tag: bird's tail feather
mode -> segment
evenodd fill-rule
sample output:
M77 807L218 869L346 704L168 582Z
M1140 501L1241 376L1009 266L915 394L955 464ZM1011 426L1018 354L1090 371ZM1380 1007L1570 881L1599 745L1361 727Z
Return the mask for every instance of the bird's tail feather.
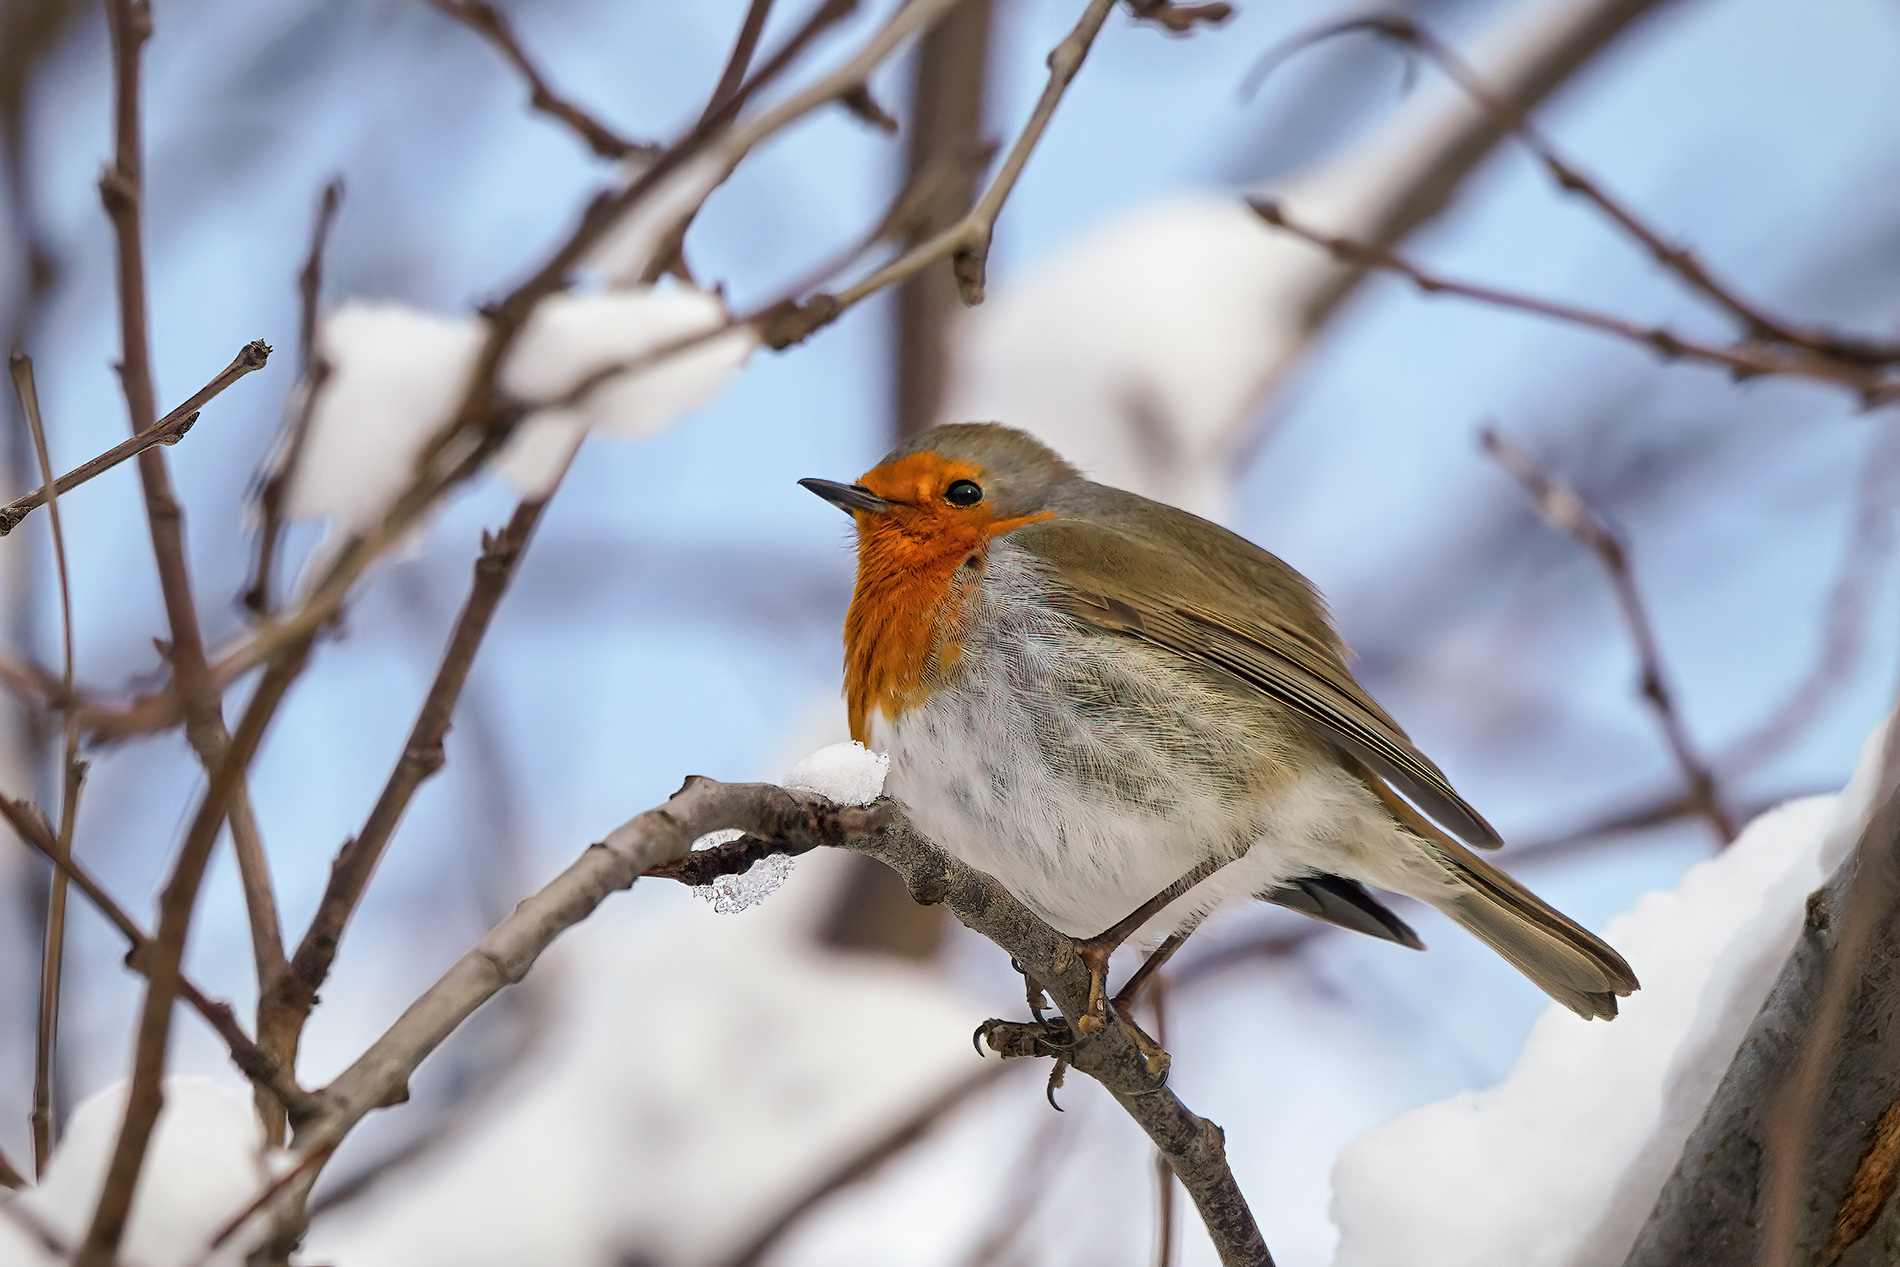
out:
M1634 992L1640 985L1626 961L1608 945L1542 901L1516 881L1453 841L1435 841L1427 843L1456 883L1433 897L1432 904L1484 942L1553 998L1584 1018L1612 1019L1617 1015L1617 998Z
M1586 1019L1617 1016L1617 998L1632 994L1640 986L1628 963L1607 944L1541 900L1522 885L1447 835L1367 771L1360 775L1398 821L1419 840L1421 849L1442 867L1447 882L1408 892L1444 913L1498 953L1554 999Z

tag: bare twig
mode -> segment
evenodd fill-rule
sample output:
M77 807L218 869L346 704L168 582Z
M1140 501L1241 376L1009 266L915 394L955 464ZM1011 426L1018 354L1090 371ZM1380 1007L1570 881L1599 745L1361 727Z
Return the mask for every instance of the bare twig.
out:
M132 437L52 481L0 508L0 536L8 535L34 509L48 502L53 494L63 495L156 444L175 445L196 423L200 413L195 411L162 421L147 433Z
M1900 377L1878 367L1815 354L1807 349L1745 342L1721 346L1686 339L1660 327L1645 326L1601 311L1481 284L1451 279L1429 272L1386 248L1323 232L1291 219L1277 200L1252 197L1247 204L1264 222L1320 247L1341 262L1359 267L1380 268L1406 278L1424 293L1454 295L1498 307L1537 315L1602 332L1646 346L1661 358L1692 360L1724 368L1740 379L1774 375L1810 378L1854 391L1865 407L1874 408L1900 399Z
M71 856L59 856L56 833L32 805L0 796L0 815L23 841L49 860L121 934L128 944L127 965L148 978L153 949L152 941L89 872ZM179 976L177 993L223 1038L235 1066L252 1081L268 1089L301 1114L308 1097L287 1072L242 1031L229 1004L209 997L187 977Z
M758 46L774 0L750 0L727 62L702 114L702 121L720 113L738 92Z
M518 41L504 15L487 0L427 0L433 7L470 28L494 45L528 83L533 107L569 126L599 157L615 160L653 156L661 147L627 140L569 100L554 93Z
M137 457L153 553L171 636L167 654L188 740L212 784L196 824L207 852L227 818L243 888L260 992L268 988L283 966L281 934L264 850L244 777L250 753L236 749L224 723L221 694L208 669L185 548L184 518L161 451L148 448ZM143 45L152 30L148 0L109 0L108 11L113 63L113 161L100 178L100 192L116 241L121 346L120 378L134 435L155 427L155 394L151 370L142 228L142 130L140 89ZM104 1267L114 1257L159 1107L176 971L207 858L193 856L196 836L189 840L166 892L170 919L161 918L157 968L148 982L139 1045L124 1123L95 1215L80 1253L80 1267ZM252 699L280 698L290 683L274 675L279 666L303 662L300 650L286 649ZM247 346L219 379L239 377L261 365L271 349L260 341ZM270 720L268 712L254 720L253 746Z
M10 1162L5 1156L4 1152L0 1152L0 1188L12 1190L22 1189L28 1186L28 1181Z
M1009 1067L1004 1061L983 1065L955 1081L830 1169L819 1175L748 1241L724 1261L723 1267L757 1267L796 1225L835 1194L866 1179L898 1155L928 1137L935 1126L975 1094L999 1080Z
M478 351L460 401L422 454L410 484L394 498L378 524L344 543L295 609L260 623L250 639L214 666L213 679L226 683L278 656L286 648L311 638L334 618L358 577L379 557L409 533L417 521L447 491L475 474L507 441L527 411L496 388L500 367L540 301L564 287L570 276L617 226L689 161L702 155L727 172L761 141L835 97L844 88L862 79L953 0L916 0L899 8L845 65L739 127L723 131L753 93L777 79L820 34L848 14L852 0L827 0L744 84L734 97L621 188L596 196L565 241L532 274L504 298L484 308L488 336ZM693 208L681 207L676 213L684 219Z
M1226 3L1179 3L1174 0L1127 0L1129 10L1137 19L1158 24L1173 34L1188 34L1201 25L1215 26L1223 23L1232 15L1233 5Z
M36 1175L43 1178L58 1138L53 1095L63 969L67 896L67 877L56 868L49 886L42 948L41 989L36 1029L35 1077L30 1118ZM10 373L47 491L48 511L60 605L62 656L62 689L68 697L73 693L75 660L70 576L56 486L30 358L17 350L10 358ZM55 842L59 857L71 857L77 803L86 770L78 755L79 732L72 712L67 712L63 727L60 823Z
M290 425L282 440L282 447L258 486L255 504L260 522L252 578L242 597L246 608L260 615L270 611L272 579L290 488L300 464L315 410L332 372L331 363L316 350L324 253L344 189L340 176L328 181L319 199L308 251L298 279L300 303L299 346L299 384Z
M328 974L344 932L416 790L445 764L443 743L474 660L497 609L552 494L523 500L499 534L483 533L483 549L474 566L470 589L400 756L361 830L345 843L334 860L328 884L285 974L281 976L268 1007L260 1002L260 1035L269 1040L281 1035L293 1053L303 1025Z
M987 258L996 220L1116 0L1091 0L1075 27L1048 56L1049 76L1041 95L999 170L974 207L956 223L839 292L821 292L800 303L780 305L757 320L762 341L777 350L795 344L871 295L909 278L940 259L951 258L963 303L974 305L983 301Z
M1723 807L1711 768L1694 746L1667 684L1658 643L1620 536L1616 529L1569 487L1546 472L1530 454L1502 438L1493 428L1485 427L1480 434L1484 449L1529 493L1540 516L1596 555L1606 570L1639 661L1641 693L1649 701L1698 812L1709 822L1725 845L1737 835L1733 819Z
M302 669L310 644L305 641L273 663L261 678L201 798L172 871L161 894L159 926L145 968L148 983L139 1023L124 1122L107 1168L99 1202L74 1267L110 1267L123 1234L153 1129L163 1104L162 1079L167 1060L173 997L179 987L181 962L197 898L216 838L246 777L249 763L286 692Z
M174 445L195 423L203 406L244 375L263 367L272 349L260 339L245 346L227 367L184 403L126 441L0 509L0 537L8 534L34 509L49 501L49 488L61 496L127 460L140 455L156 445Z
M1748 339L1800 347L1822 357L1881 367L1900 362L1900 345L1842 336L1820 328L1800 329L1769 314L1715 277L1692 251L1669 242L1590 177L1560 155L1545 135L1520 111L1487 84L1455 51L1405 14L1385 14L1338 24L1328 35L1366 29L1416 50L1440 68L1460 89L1533 152L1562 190L1581 196L1687 286L1735 319Z

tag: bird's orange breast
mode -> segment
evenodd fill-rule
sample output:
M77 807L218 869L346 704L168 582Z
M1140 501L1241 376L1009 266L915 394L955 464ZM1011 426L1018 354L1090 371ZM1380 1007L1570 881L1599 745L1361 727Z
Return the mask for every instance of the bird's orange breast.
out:
M949 478L981 477L979 469L921 453L877 469L864 477L864 486L898 504L883 514L858 513L858 569L853 599L845 623L845 692L852 737L869 746L871 717L880 710L891 720L917 705L954 673L961 650L961 631L982 573L990 542L995 536L1047 515L995 520L985 506L953 507L930 494Z

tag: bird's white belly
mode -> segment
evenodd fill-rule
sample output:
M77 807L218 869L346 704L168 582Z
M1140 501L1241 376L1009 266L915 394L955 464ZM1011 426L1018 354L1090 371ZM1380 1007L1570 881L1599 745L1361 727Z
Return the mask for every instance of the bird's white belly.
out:
M1236 705L1234 693L1196 673L1176 670L1163 653L1110 636L1085 634L1039 605L1008 603L983 637L965 643L957 679L893 721L880 713L873 718L873 744L892 757L886 791L905 805L915 825L955 857L997 878L1031 910L1067 936L1088 937L1108 929L1209 858L1235 859L1144 925L1138 939L1152 941L1230 899L1257 894L1292 876L1324 871L1354 874L1353 857L1388 836L1391 824L1364 788L1329 761L1308 763L1304 774L1276 761L1258 713ZM1011 597L1006 586L986 585L990 599Z

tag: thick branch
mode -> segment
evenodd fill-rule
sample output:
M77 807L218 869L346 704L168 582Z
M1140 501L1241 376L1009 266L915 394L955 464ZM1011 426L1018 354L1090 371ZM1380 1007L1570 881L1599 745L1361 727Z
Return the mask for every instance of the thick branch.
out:
M496 926L411 1005L397 1022L330 1085L314 1093L318 1106L299 1128L293 1146L302 1160L227 1225L227 1236L264 1209L297 1210L326 1157L367 1112L402 1101L415 1068L487 999L524 976L555 937L591 914L608 895L669 862L684 858L695 840L715 830L737 829L794 853L824 843L867 854L894 868L921 902L942 903L967 925L998 943L1044 985L1067 1016L1080 1017L1087 1005L1090 975L1067 939L1031 915L992 879L958 862L915 833L891 803L851 809L771 785L728 785L694 776L665 805L642 814L584 852L578 860ZM1224 1264L1270 1267L1271 1260L1225 1159L1220 1129L1189 1112L1172 1093L1149 1077L1145 1057L1124 1028L1112 1024L1080 1039L1063 1054L1075 1067L1099 1080L1146 1130L1196 1201ZM302 1227L295 1217L278 1227L270 1253L294 1242ZM753 847L738 842L720 848L734 870L742 870Z
M1684 1263L1735 1263L1774 1267L1841 1262L1858 1267L1888 1262L1900 1219L1889 1200L1900 1161L1892 1139L1900 1088L1900 993L1893 985L1900 976L1900 727L1890 720L1881 771L1866 825L1854 850L1823 889L1810 896L1801 935L1703 1115L1627 1260L1626 1267L1676 1267Z
M1495 430L1487 427L1480 433L1484 449L1529 493L1540 516L1597 556L1607 573L1639 661L1642 693L1654 709L1667 744L1684 779L1696 811L1707 819L1725 845L1737 835L1734 821L1721 802L1713 772L1695 746L1678 711L1664 671L1660 649L1640 591L1637 587L1620 534L1605 518L1586 503L1577 492L1545 471L1529 453L1503 439Z

